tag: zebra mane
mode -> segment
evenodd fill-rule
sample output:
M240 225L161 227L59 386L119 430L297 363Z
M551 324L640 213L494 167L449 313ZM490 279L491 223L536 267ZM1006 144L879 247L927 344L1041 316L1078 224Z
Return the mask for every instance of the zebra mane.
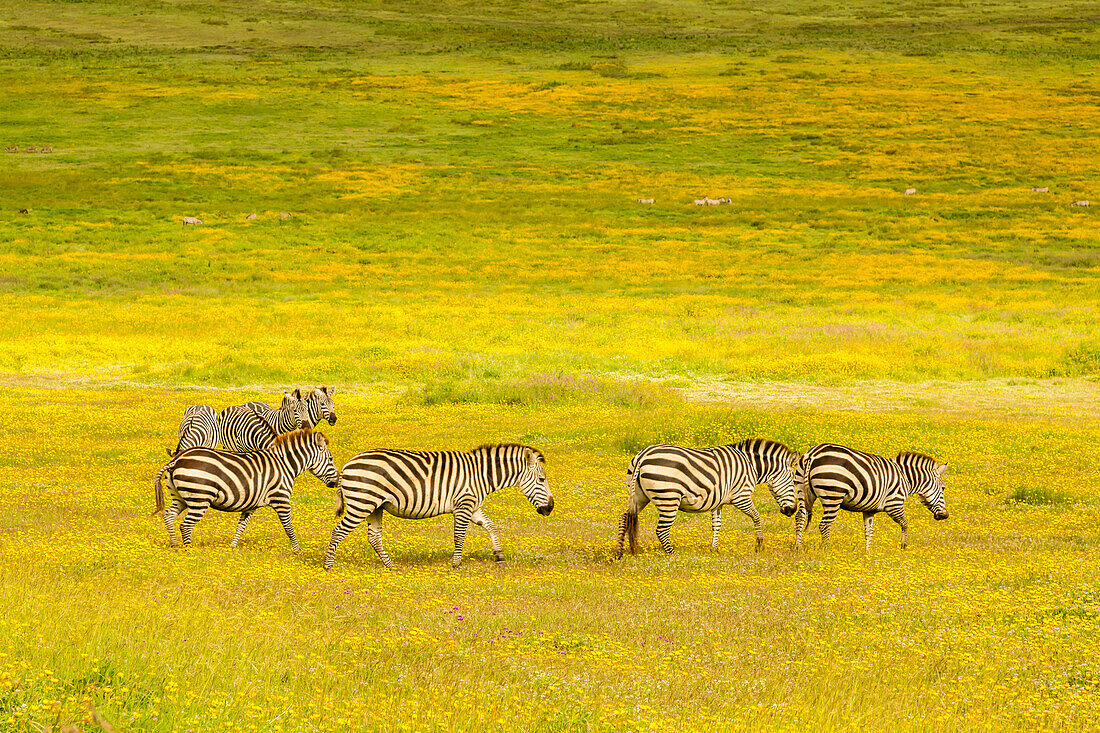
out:
M517 448L532 451L540 463L546 464L545 455L538 449L526 445L515 443L488 443L477 446L471 453L486 450L490 450L496 448Z
M906 460L925 468L936 468L940 463L935 459L927 454L915 451L900 451L895 459L899 462Z
M328 444L327 436L322 433L313 431L312 429L307 427L282 434L277 436L272 444L271 449L273 449L286 446L292 442L296 442L298 436L303 435L305 436L318 435L323 439L325 444Z
M750 443L756 443L767 448L775 447L782 448L790 455L795 455L799 453L784 443L775 440L764 438L748 438L733 445L733 447L740 448L744 448Z

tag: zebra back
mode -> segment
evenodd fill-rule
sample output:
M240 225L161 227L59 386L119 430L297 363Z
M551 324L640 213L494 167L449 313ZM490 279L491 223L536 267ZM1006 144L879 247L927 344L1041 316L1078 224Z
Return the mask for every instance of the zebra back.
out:
M221 442L225 449L238 452L265 450L271 447L276 436L305 427L305 409L300 398L300 392L296 390L294 394L284 393L282 404L278 411L261 402L252 402L226 408L220 415Z

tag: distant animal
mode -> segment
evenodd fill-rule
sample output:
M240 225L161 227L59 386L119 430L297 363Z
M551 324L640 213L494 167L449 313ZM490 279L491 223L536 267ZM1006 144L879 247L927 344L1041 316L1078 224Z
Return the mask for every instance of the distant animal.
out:
M14 153L18 152L18 146L6 146L6 151L10 153Z
M193 217L187 216L182 217L182 221L184 225L202 225L204 222L200 219Z
M169 457L175 457L184 451L194 447L217 448L220 441L220 435L218 414L213 408L206 405L188 407L178 429L178 440L176 450L166 449Z
M51 153L54 151L53 150L52 146L43 146L40 150L41 153Z
M278 216L281 218L290 218L291 214L287 212L279 212Z
M718 199L719 204L731 204L732 200L729 198L722 198Z
M1074 207L1090 207L1090 200L1079 200L1074 202L1069 206Z
M917 192L915 188L906 188L903 195L910 196L908 195L913 195Z
M257 218L257 217L256 213L251 213L244 217L248 220L253 220Z
M25 208L21 209L20 209L18 213L21 214L29 214L29 209Z
M252 514L260 507L271 506L277 513L295 553L301 551L292 523L290 500L295 478L307 469L331 488L337 486L338 477L326 435L306 429L279 436L267 450L245 453L235 453L205 448L192 448L181 453L159 472L154 483L156 509L163 512L171 546L177 546L173 521L182 509L184 513L179 529L184 546L191 544L193 528L209 508L241 514L231 547L235 548ZM166 512L161 477L173 500Z
M32 145L25 147L25 152L31 153L36 152L37 152L37 147L33 145Z
M694 449L671 445L652 445L635 454L628 469L628 507L619 520L616 558L622 558L625 537L633 555L637 552L638 515L651 501L659 513L656 534L665 552L671 554L675 550L670 540L670 530L678 512L712 512L712 550L717 550L717 539L721 524L721 507L729 503L746 514L753 522L756 533L756 550L763 547L762 520L753 502L752 492L759 483L767 483L783 514L790 517L796 510L794 472L800 454L781 443L759 437L733 444L702 449Z
M337 418L333 399L331 395L335 390L330 391L328 387L324 386L313 389L304 399L303 403L304 425L313 428L323 419L331 425L335 425Z
M869 552L875 513L885 512L902 528L901 547L907 547L907 522L904 509L905 498L915 493L938 521L949 517L945 506L943 475L947 466L924 454L906 451L890 459L833 444L822 444L805 453L799 464L796 481L800 495L800 502L796 524L796 549L800 549L802 532L812 518L813 503L819 498L823 504L820 530L823 544L827 545L832 525L839 509L862 512L864 519L865 547Z
M637 202L641 204L654 204L655 200L654 198L637 198Z
M702 198L704 199L699 199L693 200L693 203L698 206L706 205L708 200L707 198Z
M1045 187L1031 187L1031 191L1035 192L1044 193L1049 192L1049 187L1043 186Z
M488 494L515 485L542 516L550 515L555 505L545 474L543 453L532 447L514 444L482 445L471 451L428 452L395 450L372 450L354 456L341 470L338 493L340 502L335 516L343 517L334 529L324 560L326 570L333 566L338 544L366 518L368 522L368 540L386 567L392 569L393 563L381 544L381 524L383 510L399 518L422 519L450 513L454 516L454 539L453 568L461 565L465 537L471 522L485 528L490 537L495 561L503 563L504 557L495 526L481 508Z
M219 432L223 449L237 452L252 451L268 449L278 435L306 427L305 411L299 389L293 393L285 392L280 408L276 410L261 402L253 402L224 408L219 417Z

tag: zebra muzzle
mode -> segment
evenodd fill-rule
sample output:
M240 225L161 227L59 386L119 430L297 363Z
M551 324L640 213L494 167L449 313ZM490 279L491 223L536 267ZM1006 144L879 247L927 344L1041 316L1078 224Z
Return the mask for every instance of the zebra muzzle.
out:
M948 514L946 511L942 513L935 513L934 518L938 521L940 521L948 519Z
M548 516L552 511L554 507L553 499L551 499L548 504L538 508L537 511L540 515L544 516Z

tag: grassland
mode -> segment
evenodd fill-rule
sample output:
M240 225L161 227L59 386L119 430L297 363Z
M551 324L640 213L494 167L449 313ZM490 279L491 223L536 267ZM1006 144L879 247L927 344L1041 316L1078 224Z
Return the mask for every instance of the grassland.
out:
M818 3L401 3L14 2L0 9L0 143L21 149L0 157L0 374L11 404L0 473L0 729L56 731L67 725L150 731L520 728L546 731L751 728L1094 729L1100 717L1098 411L1100 256L1095 207L1068 207L1076 199L1099 200L1098 23L1093 3L854 2L835 10ZM401 570L384 573L362 533L346 540L334 572L319 570L335 500L317 480L302 478L294 498L302 556L292 555L273 514L258 513L237 552L227 548L234 518L207 515L190 550L171 552L151 506L150 482L188 404L229 405L316 383L335 385L340 422L328 431L338 464L365 447L462 448L493 440L527 442L545 449L557 510L542 519L513 491L489 501L510 562L496 568L485 535L473 533L464 570L448 571L448 521L386 522L386 544ZM936 523L914 502L910 550L900 551L890 522L881 522L869 558L855 517L838 519L833 551L791 552L791 525L761 490L767 548L754 554L749 521L727 514L720 553L709 553L707 521L682 515L672 533L680 553L663 557L644 513L645 554L614 564L609 556L630 453L653 441L718 444L759 433L804 449L828 439L883 453L918 448L947 461L949 523ZM693 207L701 195L731 197L730 206Z

